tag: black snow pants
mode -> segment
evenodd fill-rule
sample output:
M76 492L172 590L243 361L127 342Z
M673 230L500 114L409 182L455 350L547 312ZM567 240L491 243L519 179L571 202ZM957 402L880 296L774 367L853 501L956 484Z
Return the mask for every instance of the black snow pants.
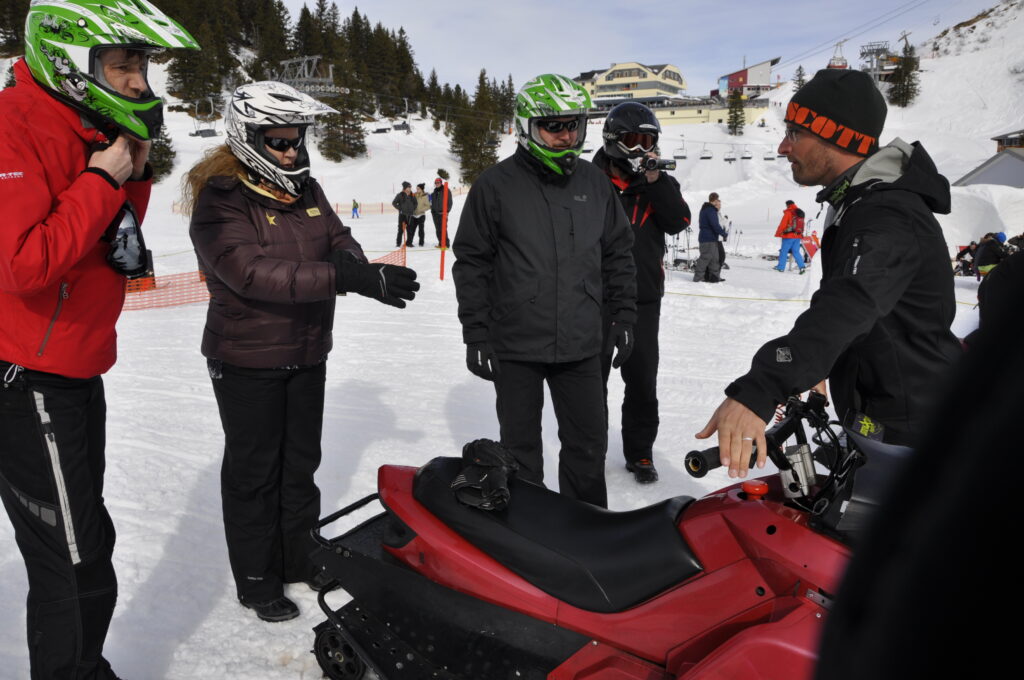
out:
M424 227L426 216L425 214L418 216L412 216L409 229L407 236L407 245L412 246L416 235L418 229L419 235L419 245L424 246Z
M32 680L113 680L117 677L101 654L117 597L117 582L111 560L116 534L103 500L106 408L102 378L75 379L34 371L16 372L8 363L0 361L0 376L8 376L0 393L0 495L14 529L15 538L25 563L29 586L27 602L27 637Z
M434 223L437 243L446 247L450 247L450 238L446 238L444 243L442 243L442 237L443 217L442 213L430 212ZM450 223L449 225L449 229L445 236L447 236L450 231Z
M653 446L657 436L660 422L657 392L657 376L660 358L658 341L661 301L637 304L637 321L635 327L635 344L629 359L619 368L625 387L622 408L621 430L624 456L627 464L643 459L653 460ZM602 354L602 366L604 381L604 392L607 404L607 385L611 369L612 354Z
M226 440L221 475L222 504L229 559L239 599L246 603L261 603L283 596L283 584L311 580L316 572L308 556L316 547L309 533L320 515L320 493L313 476L320 463L326 363L304 368L260 369L242 368L210 360L209 366Z
M407 235L411 228L412 216L399 213L398 218L396 240L396 247L402 246L403 242L410 243L412 242L407 240Z
M559 460L559 489L564 495L602 507L607 507L607 494L604 471L604 462L607 445L607 422L602 401L600 357L596 355L585 360L554 364L501 360L499 374L494 381L497 398L496 406L502 444L511 450L520 465L518 476L532 482L543 484L543 460L541 423L544 400L544 381L548 383L558 424L558 435L561 445Z

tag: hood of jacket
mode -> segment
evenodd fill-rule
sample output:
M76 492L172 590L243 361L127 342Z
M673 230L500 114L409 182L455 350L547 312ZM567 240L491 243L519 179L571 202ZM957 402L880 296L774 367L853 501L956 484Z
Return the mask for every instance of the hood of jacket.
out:
M917 194L933 213L948 214L951 209L950 185L948 179L939 173L933 161L919 142L909 144L896 137L892 142L849 170L815 196L818 203L827 201L835 208L851 196L861 195L866 191L878 191L901 190Z

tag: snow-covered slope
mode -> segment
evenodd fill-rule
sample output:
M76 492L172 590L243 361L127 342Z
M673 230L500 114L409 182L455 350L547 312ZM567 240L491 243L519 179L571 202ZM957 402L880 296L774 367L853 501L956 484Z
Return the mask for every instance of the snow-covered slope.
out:
M221 524L218 476L223 438L199 346L206 306L126 312L119 323L120 361L105 379L109 404L106 496L119 533L115 560L122 591L106 648L119 674L129 679L290 680L321 677L310 650L312 627L322 619L311 593L303 587L287 589L303 610L300 619L280 624L263 624L237 604L230 578ZM773 234L786 198L803 205L816 228L814 189L795 186L784 161L762 160L782 136L781 106L770 108L765 128L748 126L736 149L750 144L753 160L723 163L724 146L714 146L715 159L697 160L701 144L737 144L717 125L668 127L662 146L666 153L685 142L690 156L675 172L695 213L709 191L718 191L733 227L726 284L693 284L684 273L669 272L662 316L660 390L662 426L655 453L662 481L639 488L623 468L617 415L623 387L615 376L610 383L611 422L607 471L611 507L627 510L680 494L700 495L727 483L721 471L696 482L685 475L681 461L688 450L704 446L693 438L722 397L723 386L747 369L752 353L766 340L786 332L816 286L816 269L805 276L775 273L761 256L778 250ZM419 464L437 455L457 455L464 441L497 436L492 387L466 372L448 256L444 281L439 279L439 250L415 248L408 255L425 287L407 310L397 310L354 295L338 301L335 350L328 365L323 464L317 475L326 513L374 491L376 467L385 463ZM891 110L883 141L894 135L923 141L943 172L953 180L994 153L991 135L1023 127L1024 93L1017 68L1022 25L1021 0L1007 4L997 25L979 24L972 34L947 39L937 58L922 48L922 100L905 111ZM378 255L393 248L395 217L380 208L388 205L403 180L430 183L439 166L459 175L445 138L426 121L413 121L411 133L370 134L368 157L331 165L312 152L314 170L366 249ZM224 139L193 137L191 118L171 112L167 123L178 154L175 175L155 187L145 231L160 275L196 269L185 218L174 211L180 176L207 147ZM982 186L954 190L954 213L941 219L951 245L998 227L1017 234L1024 228L1024 191ZM0 618L0 678L28 678L22 605L27 585L9 523L0 519L0 601L7 603ZM958 280L956 333L963 335L976 324L974 281ZM545 414L544 440L549 474L556 470L558 445L553 415ZM364 205L364 218L349 221L347 207L354 197ZM513 152L514 140L503 137L500 156ZM599 144L599 126L590 126L590 147ZM154 87L163 90L162 69L154 69ZM780 89L771 95L781 105L790 94ZM454 224L465 201L456 197Z

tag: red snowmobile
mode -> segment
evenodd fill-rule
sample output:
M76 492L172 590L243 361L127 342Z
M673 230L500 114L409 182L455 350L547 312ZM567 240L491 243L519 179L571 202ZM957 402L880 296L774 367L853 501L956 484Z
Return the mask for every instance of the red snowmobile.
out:
M378 492L323 519L313 532L320 546L313 560L334 579L318 596L327 618L315 630L314 653L328 679L356 680L370 668L383 680L667 680L721 678L810 678L820 632L849 555L849 548L907 449L880 444L847 430L836 435L827 419L824 398L813 394L806 402L790 399L784 417L766 432L769 456L779 472L731 486L697 500L682 495L635 511L610 512L511 477L506 484L510 499L505 509L488 511L459 502L451 484L463 469L463 458L437 458L420 468L387 465L379 468ZM376 500L385 510L337 538L324 538L322 528ZM698 477L719 464L716 448L687 455L687 471ZM340 587L353 599L336 611L325 600L329 592Z

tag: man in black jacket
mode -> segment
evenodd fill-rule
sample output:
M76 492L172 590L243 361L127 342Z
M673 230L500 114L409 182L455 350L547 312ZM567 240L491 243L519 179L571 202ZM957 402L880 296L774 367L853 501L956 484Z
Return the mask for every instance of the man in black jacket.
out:
M614 107L609 113L603 129L604 146L594 155L594 164L605 172L614 186L633 230L633 256L637 272L637 306L636 343L630 358L620 369L625 386L621 431L626 467L640 483L653 483L659 479L653 461L653 447L659 427L657 384L661 298L664 294L664 273L665 235L678 234L689 226L691 216L689 208L681 195L679 182L659 169L647 170L641 164L649 158L656 158L660 126L652 111L641 103L627 102ZM611 366L611 354L603 354L602 369L607 400L607 383Z
M630 355L636 304L635 270L631 253L632 233L607 177L588 162L579 159L585 136L589 94L569 78L548 74L527 82L517 95L515 116L520 146L514 155L481 173L469 193L453 246L456 259L453 271L469 371L495 384L501 441L519 461L519 476L539 484L543 479L541 420L545 380L550 388L561 445L558 486L563 494L603 507L607 505L604 465L607 441L607 419L602 398L602 299L612 322L606 342L619 350L613 363L617 367Z
M392 206L398 211L398 219L396 241L396 247L400 247L406 237L407 232L411 226L413 214L416 208L416 200L412 193L412 185L407 181L403 181L402 185L402 189L395 197L392 202ZM412 245L410 241L407 245Z
M823 276L819 289L788 335L766 343L754 357L750 371L725 388L727 397L697 437L706 438L717 430L723 465L728 463L730 476L746 476L752 445L756 441L759 467L765 460L764 429L778 403L829 378L838 416L857 431L895 444L914 445L918 438L930 395L962 350L949 328L956 312L947 246L934 213L947 214L950 209L949 185L919 143L910 145L897 138L881 150L877 145L886 115L885 103L870 77L862 72L824 69L792 96L786 115L786 133L778 152L789 160L796 183L824 186L816 201L830 203L822 245Z
M445 230L444 241L442 245L442 229L445 213L450 214L452 203L452 197L450 191L444 185L443 180L439 177L434 180L434 188L430 198L431 208L431 214L435 229L437 240L437 247L450 247L450 240L447 236L448 229Z

